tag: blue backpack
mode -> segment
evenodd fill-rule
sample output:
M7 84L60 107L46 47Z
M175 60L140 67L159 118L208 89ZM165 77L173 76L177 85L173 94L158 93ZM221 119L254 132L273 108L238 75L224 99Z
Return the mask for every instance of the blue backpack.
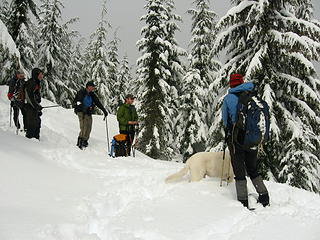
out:
M233 140L245 149L251 149L263 144L269 140L270 122L269 106L266 102L257 96L254 92L249 92L245 91L238 94L237 95L239 99L237 109L237 121L234 129L233 130Z

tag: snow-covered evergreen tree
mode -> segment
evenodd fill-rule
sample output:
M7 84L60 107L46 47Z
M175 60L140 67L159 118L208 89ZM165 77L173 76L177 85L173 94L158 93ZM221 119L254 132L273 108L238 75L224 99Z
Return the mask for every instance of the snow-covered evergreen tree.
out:
M79 39L81 40L76 44L72 44L71 49L71 56L69 69L67 77L69 80L68 87L75 93L85 86L84 72L85 66L85 65L82 53L83 53L83 49L82 45L83 43L83 39Z
M108 66L108 71L109 79L108 77L109 85L114 87L111 88L112 92L112 99L111 104L112 113L116 113L117 110L119 105L117 101L119 92L117 92L118 78L119 57L118 54L118 48L120 40L117 36L117 31L115 31L114 36L114 38L109 42L108 47L108 59L111 63L113 63Z
M208 0L194 0L195 8L188 10L188 13L192 15L192 38L190 43L191 51L188 58L189 58L190 64L189 69L183 80L181 95L181 105L180 103L177 131L179 135L180 149L184 156L184 159L197 152L205 150L207 139L209 121L208 120L208 108L212 106L209 102L210 99L208 93L209 86L212 82L212 73L219 68L219 64L211 59L210 53L213 47L215 32L215 23L216 14L210 9Z
M168 68L171 74L171 78L170 78L168 83L178 90L181 86L182 79L185 72L184 67L180 58L187 55L187 53L184 49L180 47L175 37L176 32L180 30L179 26L178 26L177 22L182 22L182 19L180 15L174 13L175 7L174 0L165 0L165 5L167 13L167 22L166 20L167 35L163 38L168 42L167 46L168 64ZM175 90L174 88L173 95L173 99L176 98L175 94Z
M7 0L4 0L0 2L0 19L4 24L7 23L9 16L9 4Z
M207 137L208 127L205 121L206 119L207 112L205 107L206 95L205 83L201 77L200 70L196 68L191 68L187 73L183 80L182 94L181 99L181 104L179 110L177 129L178 135L179 133L180 151L183 155L184 160L185 160L195 153L200 152L205 150Z
M107 12L106 3L104 3L103 6L100 21L96 30L91 36L91 39L86 49L85 58L85 64L86 68L85 70L86 82L91 80L95 82L96 86L96 92L100 100L105 107L108 112L112 112L113 86L109 80L109 67L113 64L108 60L107 39L108 30L106 29L110 27L110 25L106 20L106 16Z
M21 25L28 26L30 20L29 19L29 11L31 11L35 17L38 17L37 11L37 7L34 0L12 0L10 6L8 20L6 24L8 26L8 30L12 37L15 42L18 37L20 30L21 32Z
M259 94L269 103L271 115L271 140L265 148L266 156L261 159L265 169L270 170L278 181L316 192L320 192L319 175L318 171L320 159L319 151L320 143L320 104L320 97L319 93L320 82L316 75L316 71L312 62L320 60L320 28L318 22L310 20L310 0L293 1L285 0L272 1L268 0L242 1L236 1L237 5L230 10L219 22L221 32L218 36L214 50L214 54L228 48L228 59L225 66L225 77L236 72L244 75L247 81L253 81ZM213 146L217 146L221 137L221 128L216 130L213 136ZM222 79L221 84L226 86L226 81Z
M167 19L166 24L167 34L164 38L167 42L167 59L168 65L167 67L171 74L169 79L167 79L167 83L171 86L170 95L171 102L169 102L171 116L175 116L171 120L170 126L171 130L169 131L173 133L173 137L169 139L169 145L172 146L174 152L179 152L179 147L177 143L179 142L179 135L177 131L177 119L176 117L179 113L179 106L181 105L180 98L183 84L182 80L185 73L185 67L181 61L181 57L187 56L187 51L180 47L175 37L176 32L180 30L178 23L183 21L182 20L181 16L175 13L174 14L175 6L174 0L167 0L164 2L167 13Z
M7 83L12 77L17 69L21 66L20 59L20 54L14 42L5 25L0 18L0 53L1 51L0 58L0 84L7 84Z
M8 10L7 16L7 20L6 24L11 35L14 40L19 51L21 55L21 62L25 69L26 69L30 72L35 62L36 57L35 54L35 43L36 41L34 32L33 32L35 24L31 21L30 16L30 11L37 19L38 17L37 11L37 7L34 0L12 0L12 1Z
M40 0L42 1L40 17L40 34L38 44L38 53L37 66L44 70L45 76L42 89L44 97L54 102L56 102L65 106L70 104L70 99L72 95L68 88L68 84L65 77L67 73L66 72L70 63L70 34L68 31L68 23L64 24L61 24L61 9L64 7L60 0ZM72 19L70 23L74 21Z
M63 61L59 63L59 69L61 69L61 80L67 88L66 89L62 88L63 92L61 92L61 99L66 107L72 107L71 103L75 96L77 92L83 85L82 81L83 71L83 67L81 47L81 40L77 45L75 42L79 34L75 31L69 31L69 25L77 21L79 18L75 18L63 25L65 30L66 34L63 35L63 44L65 48L65 55L67 59L67 63Z
M138 60L138 74L139 98L141 98L140 114L141 124L141 139L139 143L139 148L151 157L163 159L169 159L173 153L173 133L174 119L176 116L176 108L173 104L177 95L176 84L174 81L174 77L177 73L176 69L180 69L179 61L175 60L172 53L180 54L178 47L174 42L173 35L175 29L172 29L172 15L169 5L170 1L152 0L147 0L145 7L147 14L140 19L146 22L146 26L142 28L142 32L143 38L138 41L137 45L142 55Z
M124 101L125 96L129 93L132 94L130 85L132 81L131 71L127 55L125 55L121 61L120 63L119 72L116 85L115 86L115 97L114 99L116 106L117 109Z
M21 62L25 69L30 73L36 61L36 42L37 38L33 28L29 26L34 26L32 22L30 21L28 26L21 24L20 29L18 36L15 41L19 51L21 55Z

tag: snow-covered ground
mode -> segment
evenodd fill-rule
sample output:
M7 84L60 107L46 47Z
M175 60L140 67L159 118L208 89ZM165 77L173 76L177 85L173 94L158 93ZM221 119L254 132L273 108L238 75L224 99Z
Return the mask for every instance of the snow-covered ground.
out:
M182 168L182 164L151 159L138 152L136 158L110 158L107 154L105 123L101 116L95 116L89 148L84 151L79 150L75 145L78 132L78 121L73 111L60 108L43 109L41 141L27 139L21 135L17 136L14 129L9 127L9 103L6 97L7 87L0 87L0 240L7 240L186 240L271 240L313 240L320 239L320 199L318 195L281 184L266 182L271 198L271 206L266 208L258 206L256 211L249 211L235 200L235 188L233 183L228 186L219 187L219 178L208 178L196 183L188 183L186 179L174 184L164 184L164 177ZM117 134L117 124L115 116L108 116L109 136ZM49 102L44 100L42 106L53 105ZM253 193L253 186L248 189ZM253 197L250 202L254 204Z

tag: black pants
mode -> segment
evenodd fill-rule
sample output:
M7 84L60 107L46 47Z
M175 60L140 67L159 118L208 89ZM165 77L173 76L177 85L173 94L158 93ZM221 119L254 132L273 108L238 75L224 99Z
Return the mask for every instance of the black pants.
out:
M11 102L11 106L13 110L13 118L15 126L19 129L21 128L21 126L19 120L19 112L21 111L23 118L23 123L25 127L25 113L24 104L22 103L15 102Z
M232 165L235 177L235 180L245 180L246 178L246 172L250 178L253 179L259 176L257 165L257 156L258 150L246 150L244 149L239 145L235 143L234 145L231 140L228 140L228 146L230 153Z
M26 137L29 138L33 138L40 139L41 118L40 119L41 114L42 113L33 108L30 104L26 104L25 106L26 124L25 128L26 130Z
M120 130L121 135L122 134L126 134L127 136L126 142L127 150L127 155L130 156L131 151L131 147L133 143L134 139L135 133L134 131L126 131Z

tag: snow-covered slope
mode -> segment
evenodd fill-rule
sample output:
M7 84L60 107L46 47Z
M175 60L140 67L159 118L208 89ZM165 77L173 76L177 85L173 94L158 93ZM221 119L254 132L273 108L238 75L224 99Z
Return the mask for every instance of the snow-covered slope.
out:
M277 183L267 182L271 198L271 206L266 208L259 207L253 212L246 209L236 201L234 184L227 186L219 187L219 179L209 178L197 183L188 183L186 179L174 184L165 184L163 180L168 175L181 168L183 164L153 160L138 152L136 158L109 158L106 153L106 138L105 123L100 116L95 116L89 148L83 152L75 147L78 130L78 123L73 111L60 108L43 109L41 136L40 142L15 135L14 129L9 127L9 103L5 96L8 88L0 86L0 240L99 240L184 240L188 239L207 240L249 240L275 240L279 239L302 240L318 240L320 235L320 197L315 194ZM114 116L108 116L110 137L117 132L117 123ZM42 106L53 104L43 100ZM254 191L251 185L250 192Z

